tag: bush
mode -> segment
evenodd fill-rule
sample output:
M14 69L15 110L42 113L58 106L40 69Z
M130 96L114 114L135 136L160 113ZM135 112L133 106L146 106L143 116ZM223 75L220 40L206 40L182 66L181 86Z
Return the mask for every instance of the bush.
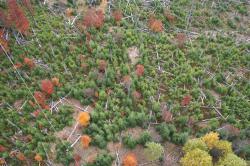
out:
M220 160L219 161L216 165L217 166L247 166L247 165L246 161L245 161L234 154L230 153L228 153L225 157Z
M182 166L211 166L213 165L212 161L212 157L208 154L208 152L201 150L197 148L193 150L185 154L185 155L181 160L181 162L180 160Z
M164 149L161 144L153 142L148 142L147 144L146 142L146 147L144 151L144 153L147 159L150 161L158 160L161 156L162 158L163 152L164 154Z
M184 145L183 149L185 153L187 153L197 148L204 151L208 151L208 148L204 141L200 140L202 139L197 138L196 139L192 139L188 140L186 144Z

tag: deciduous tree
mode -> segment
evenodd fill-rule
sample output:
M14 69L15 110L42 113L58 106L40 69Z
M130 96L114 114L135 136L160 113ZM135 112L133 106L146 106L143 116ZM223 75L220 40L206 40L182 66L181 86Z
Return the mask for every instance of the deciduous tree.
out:
M28 31L29 27L29 21L25 15L23 10L21 8L17 3L16 0L8 0L7 3L8 8L8 12L9 16L8 14L9 20L10 20L12 25L15 26L15 27L19 32L24 34Z
M88 148L91 141L91 138L87 135L83 135L81 138L81 142L83 146L83 148Z
M125 155L123 159L123 166L137 166L138 164L135 154L131 153L129 153Z
M41 83L41 87L42 91L49 95L51 95L54 91L54 86L52 82L50 80L46 79L44 80L42 80Z
M83 25L87 27L87 28L91 27L100 28L104 23L104 14L101 10L97 10L92 8L93 9L90 9L87 11L85 16L84 17L83 21Z
M85 127L89 125L90 117L89 113L87 112L81 112L80 114L79 112L78 118L78 122L80 125Z
M150 17L148 21L148 25L150 29L154 32L161 32L165 29L163 29L163 25L162 21L157 19L153 16L150 16Z

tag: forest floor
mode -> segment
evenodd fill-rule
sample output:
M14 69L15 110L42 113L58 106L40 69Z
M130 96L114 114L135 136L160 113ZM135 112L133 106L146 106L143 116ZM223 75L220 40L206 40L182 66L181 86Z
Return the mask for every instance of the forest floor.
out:
M138 166L178 166L184 154L182 149L187 140L203 136L211 131L218 132L221 139L230 141L235 154L248 161L250 157L249 149L243 151L243 147L250 147L250 2L242 0L217 1L203 0L180 0L176 1L162 0L104 0L100 1L82 0L45 0L35 1L28 5L24 1L20 2L13 1L16 6L0 1L0 46L0 165L56 165L60 166L67 165L110 166L121 166L128 153L136 156ZM160 159L152 160L146 157L144 152L147 141L159 143L165 151ZM20 12L15 26L8 24L2 17L12 11L13 6L23 11L28 20L24 26L22 21ZM91 139L90 144L83 148L83 134ZM83 111L87 113L86 117L81 122L80 115ZM14 16L10 14L10 20Z

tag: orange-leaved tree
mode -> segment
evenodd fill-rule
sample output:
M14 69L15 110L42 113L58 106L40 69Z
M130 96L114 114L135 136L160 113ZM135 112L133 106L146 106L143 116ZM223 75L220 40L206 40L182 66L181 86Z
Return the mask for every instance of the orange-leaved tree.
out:
M150 16L149 20L148 21L148 25L150 29L154 32L161 32L165 29L164 28L162 21L157 19L153 16Z
M135 154L131 153L129 153L125 155L123 159L123 166L137 166L138 165L137 160Z
M88 135L84 135L82 136L81 137L81 142L83 146L83 148L88 148L91 141L91 139Z
M89 113L87 112L80 112L78 116L78 122L80 125L85 127L89 125L90 117Z

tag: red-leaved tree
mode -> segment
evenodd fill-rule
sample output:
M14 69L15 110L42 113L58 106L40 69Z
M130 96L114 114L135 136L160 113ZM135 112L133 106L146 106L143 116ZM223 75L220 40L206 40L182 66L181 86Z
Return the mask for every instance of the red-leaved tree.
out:
M42 91L49 95L51 95L54 91L54 87L53 83L49 80L45 79L46 80L42 80L41 83L41 87Z
M84 17L83 21L83 25L87 27L87 28L91 27L100 28L104 23L104 13L100 10L93 9L89 9L86 13L86 15Z
M8 9L8 20L10 20L11 24L21 33L25 34L29 28L29 21L25 15L23 10L21 8L17 3L16 0L9 0L7 1Z
M34 97L37 103L42 107L44 107L46 104L46 99L43 93L39 91L35 91L34 93Z
M181 105L184 106L188 106L190 104L192 97L189 95L185 95L187 96L184 96L181 102Z

